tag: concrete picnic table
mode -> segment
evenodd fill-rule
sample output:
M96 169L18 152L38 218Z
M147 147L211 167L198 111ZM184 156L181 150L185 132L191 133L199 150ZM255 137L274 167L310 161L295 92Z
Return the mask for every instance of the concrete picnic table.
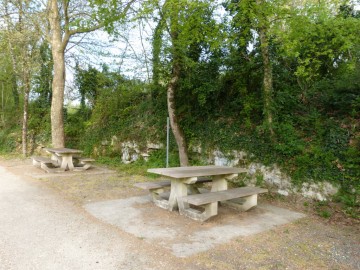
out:
M228 180L238 176L239 173L247 172L246 169L222 166L193 166L189 167L180 167L162 168L148 169L147 172L154 173L160 175L165 176L171 180L170 196L166 208L171 211L178 208L178 198L184 197L188 195L188 185L194 184L198 181L198 177L202 177L211 176L212 180L212 185L211 192L222 191L228 189Z
M65 148L45 148L43 149L52 155L51 159L57 161L60 166L61 169L68 170L74 170L74 166L73 159L74 155L78 155L82 153L83 151L75 149Z

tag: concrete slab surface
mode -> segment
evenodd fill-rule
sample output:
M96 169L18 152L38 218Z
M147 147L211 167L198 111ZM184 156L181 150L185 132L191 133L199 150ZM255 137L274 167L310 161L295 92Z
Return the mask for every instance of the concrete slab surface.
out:
M306 215L266 204L258 206L246 212L241 212L225 207L219 207L219 214L205 222L201 223L179 215L178 211L170 212L157 207L151 202L149 196L139 196L116 200L91 203L85 205L84 208L92 215L99 219L150 243L161 246L170 250L176 257L187 257L210 249L219 244L223 244L237 237L245 237L254 234L270 230L276 226L282 225L296 220L305 217Z

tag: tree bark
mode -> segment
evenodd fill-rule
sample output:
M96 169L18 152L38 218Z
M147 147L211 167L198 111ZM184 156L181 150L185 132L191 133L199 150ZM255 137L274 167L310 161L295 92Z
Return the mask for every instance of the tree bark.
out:
M261 53L263 61L263 68L264 72L263 79L263 93L264 103L263 107L264 119L266 125L270 133L271 137L274 135L273 126L272 103L273 88L272 69L270 58L269 45L265 27L261 26L259 29L259 37L260 41Z
M2 110L1 115L1 121L2 127L5 127L6 123L5 118L5 113L4 92L4 81L1 81L1 87L2 85L1 92L1 106Z
M65 59L64 55L65 47L63 43L62 36L62 32L61 28L60 21L59 9L57 4L57 0L50 0L49 15L49 21L51 32L50 43L51 45L54 67L53 73L54 71L52 86L52 91L51 116L52 146L60 148L65 147L65 136L64 132L63 111L64 96L65 82Z
M55 45L53 50L54 68L54 73L52 85L52 90L51 115L52 142L53 147L57 147L60 148L65 147L65 137L64 130L63 111L64 95L65 83L65 68L64 53L59 53L56 49Z
M171 14L170 21L170 34L172 45L172 77L168 85L167 90L167 101L169 117L172 131L174 135L178 147L180 163L180 166L189 166L186 140L183 132L179 124L178 119L176 112L176 107L175 94L177 90L181 72L181 52L178 38L179 28L179 23L178 18L179 8L178 3L166 2L165 4L171 3L170 10Z
M14 104L16 109L20 108L19 107L20 101L18 89L16 76L15 74L15 70L14 73L11 78L12 86L12 91Z
M167 100L169 117L172 130L178 147L180 163L180 166L188 166L189 164L188 159L187 146L186 142L185 137L179 125L176 113L176 109L175 94L180 73L181 69L179 64L173 64L173 74L170 82L167 89Z
M24 75L24 93L23 116L22 135L22 153L25 158L27 155L27 145L28 125L28 106L29 102L30 84L30 73L29 75L28 71L23 71L27 73L25 74Z

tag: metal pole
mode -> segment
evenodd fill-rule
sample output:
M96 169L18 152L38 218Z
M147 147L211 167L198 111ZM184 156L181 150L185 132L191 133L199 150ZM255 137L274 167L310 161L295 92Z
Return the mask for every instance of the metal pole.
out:
M2 112L4 109L4 84L2 81Z
M4 113L5 115L4 110L4 83L2 80L2 121L4 125L5 121L5 118Z
M167 139L166 154L166 167L170 166L169 165L169 137L170 125L170 121L168 116L167 118Z

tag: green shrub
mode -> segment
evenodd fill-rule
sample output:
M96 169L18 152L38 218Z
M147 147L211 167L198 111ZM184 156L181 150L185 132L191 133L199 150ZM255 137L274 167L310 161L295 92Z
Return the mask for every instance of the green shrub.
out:
M15 128L12 128L8 129L4 129L0 130L0 152L3 153L10 153L15 151L16 147L16 140L20 133L19 129Z

